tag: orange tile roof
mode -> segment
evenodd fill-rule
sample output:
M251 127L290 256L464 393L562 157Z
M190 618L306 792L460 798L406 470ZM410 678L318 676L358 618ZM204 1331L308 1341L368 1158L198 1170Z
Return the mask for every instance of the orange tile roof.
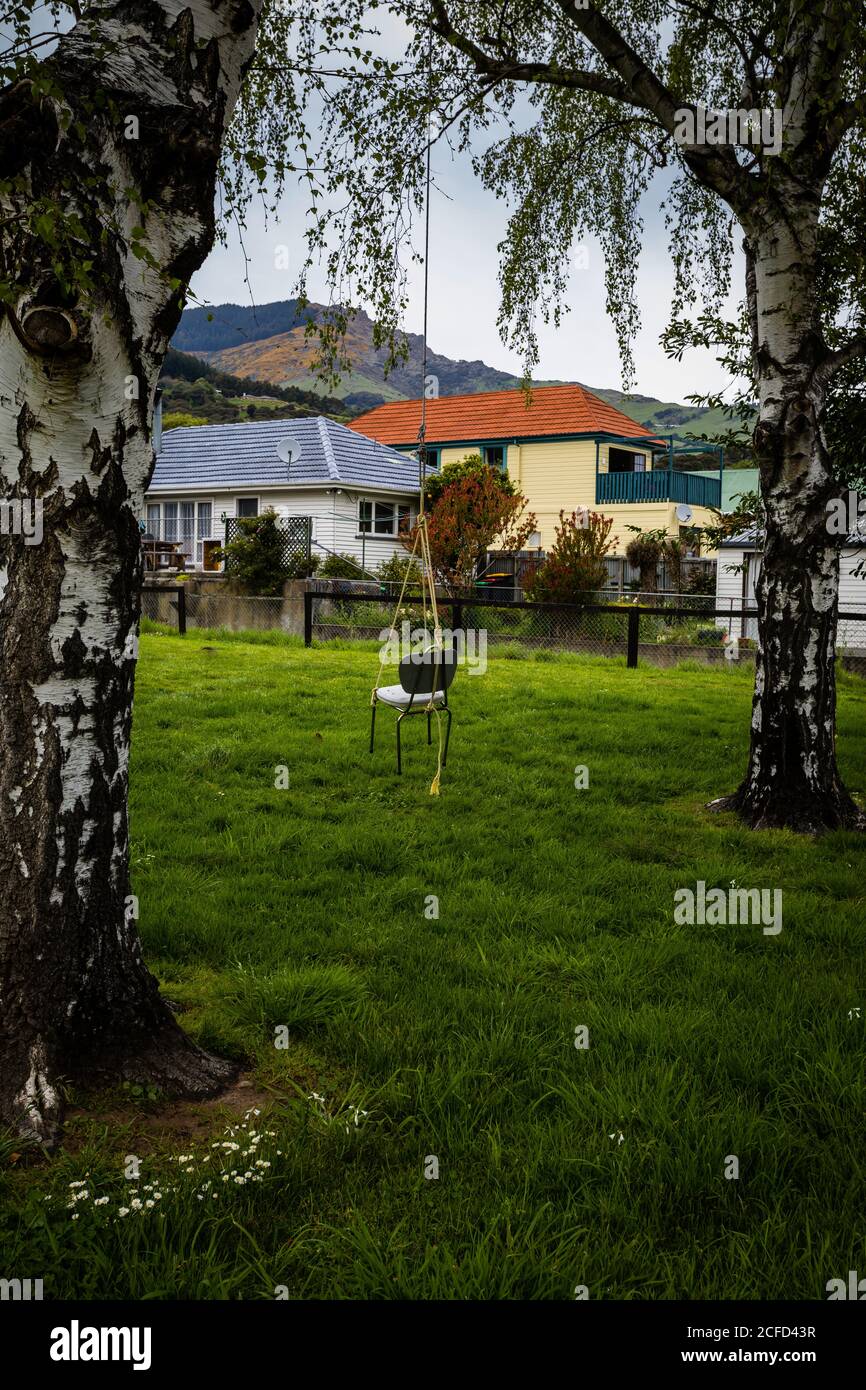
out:
M652 440L659 438L578 384L534 387L528 409L524 393L520 389L441 397L427 402L426 421L426 442L430 445L458 442L602 433ZM376 407L353 420L348 427L384 444L407 445L416 443L421 417L421 400L389 402Z

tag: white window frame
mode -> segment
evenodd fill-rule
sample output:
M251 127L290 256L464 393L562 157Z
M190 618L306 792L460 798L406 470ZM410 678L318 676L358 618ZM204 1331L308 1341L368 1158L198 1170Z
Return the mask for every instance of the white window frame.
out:
M357 517L358 530L357 538L386 540L399 538L400 510L405 507L407 514L407 521L410 529L413 521L412 501L398 500L392 501L378 497L358 498ZM391 530L386 532L374 530L377 517L376 512L377 507L391 507L393 511ZM362 509L365 505L372 509L368 529L364 529L365 522L362 517Z
M261 495L249 494L235 496L234 509L235 519L243 519L239 510L239 504L242 502L255 501L256 505L256 516L261 515Z
M221 540L220 536L213 528L219 524L216 514L216 506L213 496L184 496L150 498L145 500L145 520L148 531L154 519L150 514L152 508L157 510L156 526L157 530L156 539L162 541L166 540L166 505L178 508L175 523L177 534L173 539L181 543L185 540L181 533L181 507L185 504L193 506L193 535L188 539L190 543L189 550L185 549L187 561L193 563L197 568L201 568L203 563L203 540ZM199 510L202 505L209 505L211 510L210 530L207 536L201 534Z

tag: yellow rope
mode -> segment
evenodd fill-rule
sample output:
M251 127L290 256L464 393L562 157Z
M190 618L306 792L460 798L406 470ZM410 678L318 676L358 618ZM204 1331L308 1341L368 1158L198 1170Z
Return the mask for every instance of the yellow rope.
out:
M404 578L400 594L388 634L388 641L396 635L395 622L403 601L413 561L417 552L421 531L417 533L411 554L405 570ZM376 691L381 681L382 675L387 662L382 658L376 680L371 695L371 705L375 704Z
M438 611L435 580L430 552L426 515L423 510L423 494L422 490L422 509L419 514L416 535L410 558L407 564L403 582L388 634L388 642L396 635L396 620L402 605L413 561L420 548L422 569L422 612L425 631L427 630L427 595L429 591L433 623L433 649L442 652L442 634ZM430 795L439 795L442 766L443 745L440 713L434 699L439 679L434 679L425 709L428 715L435 714L437 725L438 747L437 770L430 787ZM371 705L376 704L376 692L381 682L383 672L387 663L383 657L380 661L379 671L371 695ZM438 672L443 663L434 661L434 671Z

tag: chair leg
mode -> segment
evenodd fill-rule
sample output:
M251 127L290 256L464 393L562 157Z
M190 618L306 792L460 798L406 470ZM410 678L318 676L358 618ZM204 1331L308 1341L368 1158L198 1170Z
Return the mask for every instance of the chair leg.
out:
M432 716L430 710L427 713L427 729L428 737L427 741L429 747L432 743L431 722Z
M405 715L402 714L397 717L396 732L397 758L397 770L399 776L402 772L401 745L401 722Z
M372 709L370 737L370 746L369 750L372 755L374 748L375 724L376 714L376 704L373 702Z
M446 707L443 712L447 715L447 721L446 734L442 761L443 767L446 766L448 749L450 738L452 714L450 709Z

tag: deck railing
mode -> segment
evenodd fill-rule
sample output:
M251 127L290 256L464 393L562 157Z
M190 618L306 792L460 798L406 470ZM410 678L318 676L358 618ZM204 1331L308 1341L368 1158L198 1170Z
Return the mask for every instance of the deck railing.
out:
M656 469L642 472L617 472L599 473L596 482L596 505L616 503L657 502L674 502L713 508L721 508L721 480L679 470Z

